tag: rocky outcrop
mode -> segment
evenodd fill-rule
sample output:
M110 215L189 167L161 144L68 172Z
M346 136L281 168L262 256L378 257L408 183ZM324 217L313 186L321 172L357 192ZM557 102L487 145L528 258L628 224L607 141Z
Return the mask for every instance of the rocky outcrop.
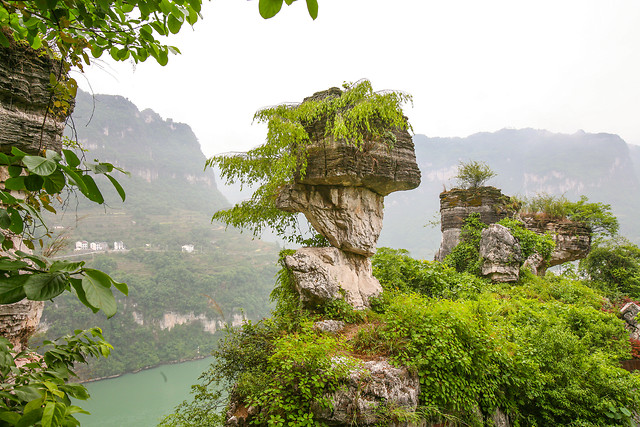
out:
M12 42L9 47L0 47L0 152L10 152L14 146L30 154L36 154L45 148L60 152L64 122L69 111L64 114L52 114L53 104L52 92L49 81L51 73L59 74L60 64L24 45ZM15 350L19 350L26 345L28 338L36 331L44 306L43 302L24 300L10 305L0 305L0 335L12 342ZM14 248L29 252L22 246L21 239L16 237L14 241ZM6 178L6 171L1 171L0 179L3 183Z
M0 46L0 151L9 153L14 146L30 154L34 154L45 148L52 149L59 152L61 148L61 136L66 116L61 117L50 113L49 108L53 109L53 102L49 79L52 72L57 74L60 65L46 55L42 55L27 46L15 43L7 48Z
M638 325L637 317L640 312L640 307L633 302L629 302L623 306L620 310L620 314L625 322L625 327L630 333L630 337L636 340L640 340L640 328Z
M481 274L495 282L514 282L518 280L520 267L523 261L522 253L520 245L517 240L511 233L508 228L498 224L492 224L481 232L479 255L482 260L481 270Z
M380 425L381 419L387 415L385 409L400 409L409 412L416 412L420 391L420 385L418 375L410 372L406 367L397 368L391 365L386 360L364 362L362 367L352 371L345 385L330 396L331 406L313 408L315 419L318 423L325 423L331 425ZM406 426L406 423L390 419L384 425L397 426Z
M461 230L464 224L464 220L472 213L479 213L481 223L492 224L515 213L518 207L509 197L505 195L497 188L488 186L470 189L454 189L440 193L440 206L442 239L440 247L434 259L441 262L460 241Z
M19 352L26 348L28 339L36 332L42 313L44 306L44 302L40 301L34 301L25 300L9 305L0 305L0 335L10 341L14 347L14 351Z
M327 248L306 248L285 259L285 263L292 272L302 301L305 305L315 307L333 299L341 298L344 292L347 301L358 309L368 307L368 299L382 291L380 284L371 274L372 269L369 257L375 253L376 245L382 226L384 196L394 191L416 188L420 182L420 172L417 165L412 139L406 130L387 129L393 136L394 142L375 140L365 141L358 147L347 141L337 141L333 137L325 135L325 121L321 119L305 125L311 141L308 147L305 173L296 172L293 183L281 189L276 200L276 207L287 212L302 212L315 230L326 238L333 247ZM332 88L326 91L317 93L304 101L341 95L341 89Z
M547 263L538 257L537 264L535 260L527 260L531 265L535 265L536 275L544 275L547 268L562 264L566 262L579 260L585 258L589 253L591 246L591 231L586 224L565 219L554 219L525 216L522 219L527 229L531 230L539 234L546 234L551 235L555 243L555 248Z
M381 289L379 282L372 276L372 268L370 260L363 256L343 251L333 247L325 247L321 248L303 248L297 251L292 255L285 257L285 264L293 274L297 290L304 305L308 307L318 307L332 300L341 299L343 293L346 300L356 309L362 309L368 306L369 298L380 293Z

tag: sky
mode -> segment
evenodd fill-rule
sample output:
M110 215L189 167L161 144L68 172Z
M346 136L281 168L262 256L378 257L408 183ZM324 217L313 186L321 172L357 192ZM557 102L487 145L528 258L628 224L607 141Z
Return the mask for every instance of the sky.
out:
M151 59L142 64L116 63L105 58L76 77L81 88L98 93L123 95L142 109L151 108L162 116L192 126L206 156L229 151L245 151L265 141L266 127L252 123L253 114L261 108L285 102L298 102L317 91L367 78L376 90L395 89L413 94L414 103L404 108L415 132L432 137L466 136L478 132L527 127L565 133L583 131L614 133L633 144L640 144L640 1L636 0L385 0L319 0L319 17L314 21L309 17L304 0L296 1L270 20L259 17L257 0L204 0L201 21L165 41L179 48L183 54L170 57L168 66L161 67Z

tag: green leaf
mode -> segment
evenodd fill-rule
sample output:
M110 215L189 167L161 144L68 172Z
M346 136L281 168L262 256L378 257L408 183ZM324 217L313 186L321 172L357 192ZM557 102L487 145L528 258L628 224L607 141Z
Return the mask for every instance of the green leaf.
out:
M61 161L62 160L62 156L61 158L60 154L53 150L47 149L45 152L45 157L50 160L57 162Z
M38 175L43 176L47 176L54 172L57 168L57 164L53 161L39 156L24 156L22 161L29 171Z
M53 272L61 271L71 273L75 272L81 268L85 263L84 261L75 262L63 260L58 261L54 261L51 266L49 270Z
M20 176L23 170L24 169L20 166L16 165L13 165L9 166L8 170L10 177L14 178Z
M18 177L10 178L5 181L5 188L9 190L13 190L20 191L24 189L25 187L25 181L24 183L25 178L24 176L20 176Z
M86 188L86 192L83 192L88 199L99 204L104 203L104 199L99 189L94 180L91 176L87 175L83 175L80 177Z
M9 165L11 163L7 155L3 153L0 153L0 164Z
M56 170L54 173L44 178L44 188L48 194L56 194L61 192L64 188L66 184L66 180L64 174L61 170Z
M35 399L41 398L41 394L35 387L29 386L21 386L17 387L13 390L15 395L21 400L25 402L29 402Z
M8 278L0 278L0 304L11 304L20 301L26 297L23 286L29 275L15 275Z
M18 422L20 418L20 414L14 412L4 411L5 412L0 412L0 420L7 422L10 425L14 425ZM1 36L2 32L0 32Z
M9 215L5 209L0 209L0 227L6 229L10 227L11 223L11 219Z
M60 165L61 168L84 195L88 192L88 190L86 185L79 174L74 170L67 166Z
M1 45L6 48L10 47L10 43L8 39L6 37L3 32L0 32L0 45Z
M85 275L82 280L82 287L85 293L86 299L90 305L103 310L107 317L111 317L116 314L117 308L116 302L110 287L106 287L97 279L89 275Z
M45 405L41 422L42 427L51 427L53 420L56 405L55 402L50 401Z
M16 427L27 427L35 425L41 418L43 410L42 408L38 408L24 413L20 420L16 425Z
M11 150L11 154L19 160L23 158L23 157L28 155L24 152L18 148L14 146Z
M277 14L282 8L283 0L259 0L259 12L261 16L265 19L271 18Z
M30 174L24 178L24 184L25 188L29 191L36 192L42 189L44 182L44 178L38 175Z
M22 218L19 212L14 210L9 209L10 212L11 224L9 227L9 231L10 230L16 234L21 234L24 230L24 223Z
M107 177L111 182L115 188L124 203L126 196L126 195L124 190L117 180L110 175L106 174Z
M114 167L112 164L108 163L94 163L84 162L84 165L91 171L96 174L103 174L108 173L113 171Z
M318 4L317 0L305 0L307 1L307 5L308 11L313 20L317 19L318 13Z
M0 259L0 270L11 271L19 270L27 266L28 265L26 262L18 260L13 260L7 257L3 257L1 258Z
M189 4L195 11L199 13L201 10L201 4L202 4L201 0L187 0Z
M168 17L167 23L169 28L169 30L172 34L176 34L179 32L182 25L182 21L178 19L172 14Z
M24 289L28 299L38 301L44 301L49 300L61 294L66 288L69 282L67 273L62 272L58 272L54 273L30 274L24 285Z
M85 292L82 286L82 279L71 278L70 281L72 287L73 287L80 302L89 308L95 313L99 311L99 309L90 304L87 299Z

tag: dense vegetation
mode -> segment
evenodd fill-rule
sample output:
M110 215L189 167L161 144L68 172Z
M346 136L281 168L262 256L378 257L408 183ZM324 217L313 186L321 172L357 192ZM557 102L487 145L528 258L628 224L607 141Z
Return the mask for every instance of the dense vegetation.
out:
M591 287L592 282L550 274L543 279L524 271L516 284L495 284L443 264L412 259L406 251L381 248L373 259L374 271L385 291L370 310L355 316L344 310L321 314L301 310L287 291L287 272L280 272L278 288L279 308L272 319L228 331L226 340L215 354L217 359L195 390L195 401L183 403L174 414L165 420L165 425L211 425L219 419L229 393L240 401L261 407L259 423L274 425L308 425L310 411L327 404L326 395L344 380L345 367L357 365L363 359L385 357L397 364L409 366L419 374L421 387L420 404L417 415L388 410L386 419L407 420L420 417L435 421L449 420L467 425L484 425L478 411L489 417L498 407L507 413L515 426L600 426L629 425L631 414L640 405L640 376L620 369L619 360L631 358L629 336L606 294ZM310 322L327 317L343 319L355 324L358 333L329 337L311 329ZM304 398L290 396L291 390L299 391ZM330 363L338 354L340 363Z

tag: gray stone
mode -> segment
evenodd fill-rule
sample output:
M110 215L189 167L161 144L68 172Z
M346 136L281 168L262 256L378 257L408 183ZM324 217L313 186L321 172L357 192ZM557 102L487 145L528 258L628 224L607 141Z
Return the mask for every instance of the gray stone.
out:
M332 403L332 408L313 408L317 421L327 423L331 425L376 425L385 407L403 409L408 412L416 412L420 391L420 384L417 374L412 374L406 367L396 368L383 360L364 362L361 368L352 371L346 384L329 397ZM406 423L391 421L389 425L407 425ZM335 363L342 363L339 359Z
M490 418L492 422L494 427L510 427L511 425L508 416L499 408L497 408Z
M631 338L636 339L640 339L640 328L638 324L637 317L640 312L640 308L636 303L630 302L623 306L620 310L621 315L625 323L625 327L630 333Z
M555 243L555 248L548 262L545 262L540 259L536 269L538 275L543 276L548 268L568 262L583 259L588 255L591 247L591 231L586 224L565 219L557 220L532 216L524 216L522 219L527 229L531 230L539 234L549 234L553 239Z
M358 255L344 252L334 247L326 247L322 248L303 248L297 251L292 255L285 257L285 264L291 271L302 302L305 306L314 307L342 297L343 291L347 302L357 309L362 309L369 306L369 298L380 293L382 288L377 279L373 277L371 262L368 258Z
M319 321L314 323L313 328L319 331L328 333L335 334L339 332L344 329L345 325L346 325L344 321L334 320L325 320Z
M521 248L517 240L511 233L509 229L499 224L492 224L481 232L479 255L482 260L482 275L489 278L493 281L500 282L508 282L517 281L519 277L519 269L523 260Z
M331 245L345 251L367 256L375 254L377 240L382 229L383 215L383 196L363 187L326 186L322 185L315 186L298 184L287 186L281 190L276 201L276 205L279 209L289 212L302 212L317 231L328 239Z

